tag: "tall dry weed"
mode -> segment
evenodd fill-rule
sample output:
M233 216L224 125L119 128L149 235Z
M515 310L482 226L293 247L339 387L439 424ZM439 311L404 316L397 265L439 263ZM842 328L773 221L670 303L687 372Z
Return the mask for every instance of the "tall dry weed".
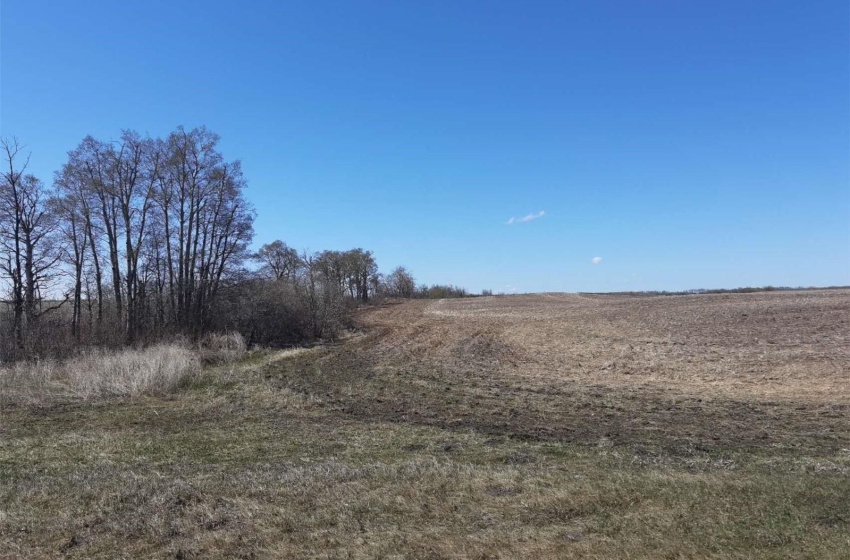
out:
M201 358L204 363L218 364L231 362L239 359L247 352L247 345L242 335L237 332L229 332L227 333L209 333L199 342L199 350Z
M62 397L74 397L86 399L113 396L135 396L145 394L168 394L184 385L201 370L201 362L197 353L186 347L173 344L162 344L143 349L126 349L116 352L101 350L91 352L64 362L49 361L21 362L0 369L0 402L24 404L38 404Z

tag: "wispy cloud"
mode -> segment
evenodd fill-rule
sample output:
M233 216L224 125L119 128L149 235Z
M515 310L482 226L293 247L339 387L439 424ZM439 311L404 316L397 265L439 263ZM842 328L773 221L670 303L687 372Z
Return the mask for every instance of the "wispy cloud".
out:
M598 256L591 258L591 262L593 265L597 265L601 263L602 261L602 257Z
M506 225L512 225L518 223L523 223L531 221L542 217L545 215L545 211L542 210L536 213L530 213L524 216L518 218L512 217L507 220Z

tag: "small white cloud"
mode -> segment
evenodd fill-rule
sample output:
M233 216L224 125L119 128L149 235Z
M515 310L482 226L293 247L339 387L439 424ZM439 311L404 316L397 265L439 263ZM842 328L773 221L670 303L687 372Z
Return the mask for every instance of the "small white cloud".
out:
M597 265L601 263L602 261L602 257L596 256L591 259L591 263L594 265Z
M507 220L506 225L512 225L516 223L523 223L531 221L542 217L545 215L545 211L542 210L536 213L530 213L524 216L518 218L512 217Z

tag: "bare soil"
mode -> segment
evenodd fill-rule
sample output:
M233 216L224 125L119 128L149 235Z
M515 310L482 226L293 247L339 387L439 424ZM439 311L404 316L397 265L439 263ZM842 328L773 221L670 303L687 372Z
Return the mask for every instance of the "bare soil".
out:
M669 451L762 448L832 452L850 447L850 290L815 290L809 291L638 297L611 295L545 294L394 303L365 312L361 320L366 334L338 346L311 367L293 359L281 380L290 388L331 398L342 410L355 415L460 429L471 428L513 437L591 443L606 440L614 444Z

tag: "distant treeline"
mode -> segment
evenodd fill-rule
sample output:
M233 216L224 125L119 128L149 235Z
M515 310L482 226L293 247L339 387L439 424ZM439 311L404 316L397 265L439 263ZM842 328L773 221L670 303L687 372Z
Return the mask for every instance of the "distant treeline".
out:
M406 267L398 267L387 274L380 273L371 252L359 248L346 251L299 252L279 240L263 246L252 258L261 265L258 270L245 276L241 281L231 283L224 292L220 305L221 317L219 329L235 330L243 334L249 343L275 346L297 344L318 339L333 339L344 329L352 327L352 314L357 305L389 298L435 298L468 297L466 290L453 286L417 286L413 276Z
M26 172L29 159L16 140L0 141L0 324L0 361L73 354L82 347L144 344L177 336L196 339L211 331L238 330L252 343L287 344L334 337L350 323L353 308L376 297L464 297L467 291L453 286L416 286L413 276L403 266L381 275L370 251L359 248L346 251L297 252L279 240L263 246L257 253L250 252L255 212L244 196L246 185L239 160L227 160L218 150L219 137L205 128L179 128L163 138L151 138L127 129L116 142L87 137L73 150L48 189L40 179Z
M764 286L762 287L743 287L727 289L695 289L680 291L634 291L612 292L586 292L587 295L614 295L637 296L673 296L707 294L730 294L783 291L823 290L846 289L850 288L850 286L807 287L784 287Z

